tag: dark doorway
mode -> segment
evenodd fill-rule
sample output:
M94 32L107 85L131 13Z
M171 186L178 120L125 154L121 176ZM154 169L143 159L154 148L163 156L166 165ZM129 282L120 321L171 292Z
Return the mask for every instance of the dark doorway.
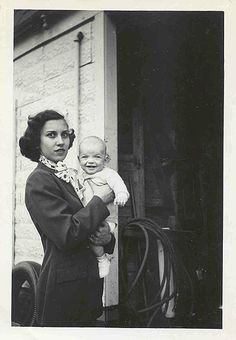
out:
M221 328L222 286L222 249L223 237L222 232L223 134L223 13L219 12L114 12L110 14L117 27L118 63L118 80L119 170L133 194L133 199L126 208L120 209L119 215L120 225L125 224L133 215L151 218L177 235L177 243L188 266L196 277L195 298L195 320L188 324L182 319L176 327L187 327ZM180 232L192 232L192 239L182 240Z

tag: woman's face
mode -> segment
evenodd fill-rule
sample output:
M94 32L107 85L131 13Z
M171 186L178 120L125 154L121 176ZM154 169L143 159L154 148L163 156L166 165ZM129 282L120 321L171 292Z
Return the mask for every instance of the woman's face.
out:
M58 120L50 120L45 123L41 131L40 138L40 150L41 154L45 156L47 159L56 163L64 160L68 152L70 142L69 137L69 133L68 126L64 119L60 119Z

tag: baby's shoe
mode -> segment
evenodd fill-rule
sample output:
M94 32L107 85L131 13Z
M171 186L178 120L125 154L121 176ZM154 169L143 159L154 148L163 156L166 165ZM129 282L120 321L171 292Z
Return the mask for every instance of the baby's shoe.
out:
M107 256L106 254L101 255L103 256L97 257L98 263L99 277L102 278L108 275L110 267L110 261Z

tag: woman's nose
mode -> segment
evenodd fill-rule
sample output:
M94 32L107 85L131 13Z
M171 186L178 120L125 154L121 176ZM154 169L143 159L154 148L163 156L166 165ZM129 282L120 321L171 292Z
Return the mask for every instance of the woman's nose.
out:
M64 144L64 143L63 139L61 135L58 135L57 138L57 144L59 145Z

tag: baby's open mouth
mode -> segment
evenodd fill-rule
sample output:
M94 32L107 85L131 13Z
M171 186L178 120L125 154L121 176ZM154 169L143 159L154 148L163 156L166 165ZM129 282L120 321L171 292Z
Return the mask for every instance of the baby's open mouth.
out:
M86 168L91 169L95 169L97 167L95 166L86 166Z

